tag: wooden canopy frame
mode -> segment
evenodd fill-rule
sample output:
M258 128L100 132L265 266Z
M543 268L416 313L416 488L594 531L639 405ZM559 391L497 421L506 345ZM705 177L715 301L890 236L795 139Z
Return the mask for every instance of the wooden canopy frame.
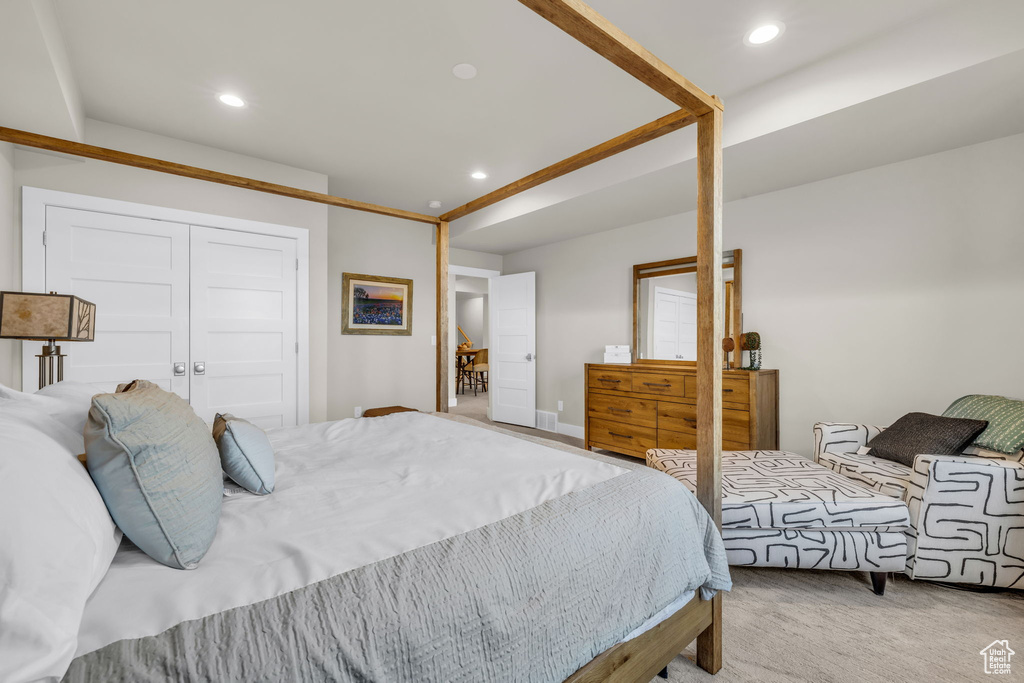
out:
M722 101L694 85L580 0L518 0L527 7L679 106L679 110L525 177L437 217L329 195L33 133L0 127L0 141L110 162L262 192L430 224L436 229L436 410L447 412L449 359L448 324L449 223L553 179L694 123L697 127L698 200L697 205L697 332L698 336L697 463L697 498L721 529L722 341L723 335L722 298ZM696 637L698 666L715 674L722 666L722 605L720 592L711 600L695 599L650 631L607 650L566 680L575 683L604 681L637 683L648 681Z

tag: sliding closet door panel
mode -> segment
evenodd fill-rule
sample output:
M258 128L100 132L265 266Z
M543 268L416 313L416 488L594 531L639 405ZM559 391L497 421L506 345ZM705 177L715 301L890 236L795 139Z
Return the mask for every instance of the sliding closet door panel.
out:
M297 425L297 300L296 243L293 239L193 226L191 232L191 402L194 409L205 421L212 422L216 413L227 412L251 421L264 428Z
M189 399L189 377L185 374L174 375L174 364L189 361L189 226L184 224L51 206L46 208L46 289L64 294L74 294L97 305L95 342L67 342L60 345L67 357L64 379L90 383L100 391L113 391L119 383L144 378Z

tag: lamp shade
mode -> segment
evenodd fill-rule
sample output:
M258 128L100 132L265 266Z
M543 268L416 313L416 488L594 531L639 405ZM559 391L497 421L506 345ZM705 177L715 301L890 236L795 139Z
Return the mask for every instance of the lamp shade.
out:
M32 340L79 341L94 341L96 305L72 295L13 292L0 292L0 338Z

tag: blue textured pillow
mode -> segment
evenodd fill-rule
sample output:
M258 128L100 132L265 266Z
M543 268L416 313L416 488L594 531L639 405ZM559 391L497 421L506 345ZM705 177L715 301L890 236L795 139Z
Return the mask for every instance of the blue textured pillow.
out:
M275 462L273 449L264 431L246 420L227 414L217 414L213 425L213 436L217 444L223 469L226 474L239 485L252 492L261 495L270 494L274 489Z
M155 560L174 568L193 569L208 550L215 536L221 509L223 482L217 448L207 427L185 400L147 381L137 380L120 393L96 395L93 399L84 433L88 469L115 523L132 542Z

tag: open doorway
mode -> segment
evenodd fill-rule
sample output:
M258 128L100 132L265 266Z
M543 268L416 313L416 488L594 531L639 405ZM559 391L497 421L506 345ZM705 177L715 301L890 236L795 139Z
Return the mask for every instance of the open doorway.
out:
M488 278L456 274L455 288L456 303L455 307L456 339L456 405L452 412L470 417L487 419L489 404L489 325Z

